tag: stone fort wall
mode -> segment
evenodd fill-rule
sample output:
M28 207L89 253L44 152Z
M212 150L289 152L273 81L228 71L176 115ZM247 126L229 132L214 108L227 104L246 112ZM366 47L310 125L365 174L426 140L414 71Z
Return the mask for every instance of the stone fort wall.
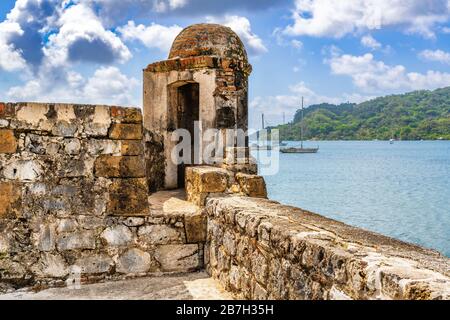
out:
M174 197L173 191L160 191L164 182L164 144L159 135L143 130L141 110L137 109L96 105L46 104L26 103L8 104L0 103L0 292L27 286L64 286L78 280L82 283L174 272L188 272L204 268L237 298L258 299L450 299L450 261L436 252L346 225L300 209L281 205L268 199L263 177L216 167L203 166L187 168L185 193Z
M202 225L202 221L195 220L195 210L174 211L167 213L160 208L153 208L148 201L151 189L158 189L158 182L164 179L160 169L164 164L160 157L162 147L155 136L143 131L141 109L90 105L19 103L0 103L0 289L15 288L27 285L64 285L65 281L81 277L83 282L153 273L196 270L202 266L202 240L186 232L186 220L191 229Z
M450 260L437 252L347 225L294 207L286 206L266 199L256 190L261 190L261 184L257 177L250 177L251 183L246 183L256 193L250 196L232 196L217 192L227 185L224 172L218 169L197 169L188 171L188 180L195 181L196 188L187 188L188 199L204 205L203 211L207 218L207 237L204 260L207 271L229 291L239 298L256 300L277 299L450 299ZM222 188L218 188L218 181L223 181Z

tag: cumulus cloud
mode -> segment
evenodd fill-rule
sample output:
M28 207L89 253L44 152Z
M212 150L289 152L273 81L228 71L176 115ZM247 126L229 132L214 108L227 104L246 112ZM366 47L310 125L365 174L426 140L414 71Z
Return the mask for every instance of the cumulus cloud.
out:
M371 53L360 56L355 56L347 54L338 56L333 56L327 61L331 68L332 74L350 76L357 87L367 92L378 92L410 90L433 89L441 87L450 86L450 73L446 73L437 71L429 71L425 73L408 72L404 66L400 65L388 65L381 61L376 61Z
M15 23L7 22L2 22L0 25L0 70L10 71L14 71L26 68L26 62L22 55L20 50L16 48L13 44L9 42L12 36L20 36L23 34L23 30L21 29L19 24Z
M153 6L154 10L157 12L165 12L178 9L185 7L188 3L188 0L155 0Z
M217 1L207 0L71 0L69 1L87 3L95 7L98 14L107 25L118 25L126 23L130 17L139 18L155 18L161 16L196 17L208 15L239 14L243 11L252 12L287 5L292 0L244 0L246 1L238 0Z
M93 76L89 78L83 89L83 96L90 101L96 101L97 103L131 104L133 103L134 97L133 92L138 86L140 82L133 78L129 78L121 73L119 69L115 67L103 67L95 71Z
M361 38L361 43L363 46L373 50L376 50L382 48L382 45L371 35L367 35Z
M434 27L449 20L450 16L450 0L444 0L357 0L339 1L329 0L295 0L295 7L292 12L293 23L285 28L284 33L297 36L304 35L320 37L324 36L340 38L350 33L368 30L372 30L395 26L403 27L405 31L412 33L418 33L426 37L435 37Z
M10 88L7 94L12 101L24 101L65 102L78 103L136 105L137 103L136 94L139 83L136 79L128 77L121 73L119 69L115 67L100 67L90 78L86 79L80 74L73 71L65 71L58 73L54 73L46 72L39 76L27 82L22 86L18 86Z
M42 39L50 29L53 23L58 16L58 2L55 0L17 0L13 8L7 15L6 19L1 23L0 32L0 45L3 52L2 56L11 58L12 60L10 69L14 70L18 68L21 69L26 65L32 67L38 66L41 62L44 55L42 49Z
M131 53L116 34L110 31L105 29L100 20L90 7L80 3L67 8L61 15L57 23L59 27L58 32L49 36L47 44L44 49L44 53L52 63L62 65L68 62L77 62L82 61L93 62L103 64L109 64L115 62L124 62L131 58Z
M227 15L223 17L207 17L207 21L213 23L217 23L222 24L231 28L241 39L244 43L247 49L251 55L259 55L267 52L267 49L263 42L261 38L252 32L251 27L250 21L245 17L233 15Z
M418 56L426 60L434 62L439 62L445 64L450 64L450 53L440 50L434 50L436 51L430 50L423 50Z
M154 23L148 26L142 24L136 25L134 21L129 21L128 24L122 27L118 28L118 32L121 33L122 37L125 41L130 41L137 40L144 44L147 48L157 48L164 52L169 51L172 43L177 35L181 32L182 28L177 25L170 26L168 27Z
M92 7L88 4L89 0L62 1L58 0L17 0L14 7L8 14L5 21L0 24L0 45L3 57L10 58L6 60L2 59L2 64L9 60L9 66L2 66L3 69L10 70L22 68L26 65L36 71L40 70L42 64L52 63L62 65L69 62L88 61L99 63L123 62L129 59L131 55L128 49L116 34L106 29Z

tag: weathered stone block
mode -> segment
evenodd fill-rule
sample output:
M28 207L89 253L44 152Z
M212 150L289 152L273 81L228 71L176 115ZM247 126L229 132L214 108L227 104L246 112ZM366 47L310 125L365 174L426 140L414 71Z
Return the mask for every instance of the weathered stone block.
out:
M242 192L251 197L260 198L267 198L267 191L265 182L263 177L254 175L250 175L241 173L237 173L236 178L240 185Z
M17 145L17 140L14 135L14 130L0 129L0 153L8 153L6 154L14 153L16 152L18 144Z
M68 137L74 137L76 134L78 130L78 126L74 123L70 123L66 121L58 121L52 129L51 133L55 136Z
M204 206L204 201L209 193L221 193L226 191L230 177L228 171L220 168L203 166L201 167L190 167L186 168L186 186L187 200L200 206Z
M70 155L76 155L80 153L81 148L81 144L79 139L69 139L65 141L64 146L65 152Z
M110 227L106 229L105 229L101 235L101 238L110 246L117 246L115 247L125 246L129 245L133 240L133 235L129 228L123 225L119 225L117 226Z
M76 230L78 226L77 222L75 220L71 219L60 219L57 226L57 229L56 229L58 233L68 232L72 232Z
M15 115L15 105L13 104L7 103L9 104L1 103L0 104L0 119L4 119L13 118Z
M149 225L151 226L146 226L139 228L138 235L141 242L151 245L155 245L174 244L183 243L184 235L180 231L175 228L165 225Z
M57 242L57 246L58 250L63 251L69 250L86 249L95 249L96 247L95 233L92 231L80 231L66 234L62 234L58 237Z
M225 170L219 168L211 167L190 167L186 169L186 179L194 184L195 189L199 191L199 192L216 193L224 192L226 190L229 176L229 173Z
M266 300L268 296L267 290L257 282L255 282L253 292L253 299L256 300Z
M143 157L131 156L118 156L100 155L95 161L95 175L98 177L112 177L110 178L118 177L123 177L138 178L145 177L145 165Z
M142 124L113 124L110 129L109 136L111 139L120 140L138 140L142 139L143 132L142 128Z
M17 118L16 126L19 128L40 130L43 131L51 131L54 125L54 121L47 118L49 111L49 105L40 103L29 103L25 104L22 104L16 108L16 120Z
M110 271L114 265L112 258L105 254L96 254L90 255L88 254L76 260L75 265L81 269L81 274L97 274L106 273Z
M230 269L229 275L230 281L229 281L232 288L232 290L240 290L241 286L241 272L239 267L235 265L232 265Z
M89 230L93 230L101 228L103 228L106 223L102 217L95 216L89 215L81 215L77 217L77 221L78 225L84 229ZM83 210L83 213L89 213L87 212Z
M4 234L0 233L0 256L9 252L10 248L10 237L6 234Z
M226 231L224 234L223 240L223 244L227 253L231 255L231 256L235 256L236 254L237 247L237 243L235 235L230 231Z
M57 104L53 107L56 113L56 118L60 121L64 121L71 122L77 119L76 115L75 114L73 105L69 104Z
M62 278L68 275L69 271L68 265L61 255L57 254L46 253L42 253L37 264L33 265L32 269L33 273L35 273L38 278Z
M121 141L121 154L124 156L134 156L143 155L144 151L143 145L142 141L134 140L125 140Z
M225 248L221 247L218 250L217 260L218 264L218 267L220 271L225 272L229 270L230 269L231 259L231 258L224 249Z
M9 125L9 121L4 119L1 119L0 117L0 128L7 128Z
M187 243L202 243L206 241L207 227L207 222L206 215L199 212L198 213L185 215L185 223L186 237Z
M148 272L152 266L152 262L151 255L148 253L135 248L134 248L127 251L119 257L117 264L117 272L129 274L144 273Z
M19 184L10 182L0 182L0 219L5 218L14 218L20 216L21 208L21 188Z
M55 250L56 232L55 227L51 224L48 223L44 223L40 225L40 229L38 234L37 237L37 241L36 246L40 251L44 251L46 252Z
M72 157L64 159L62 159L57 163L58 169L56 174L60 177L66 177L70 178L81 177L87 177L93 175L93 171L94 161L92 158L82 159L73 159Z
M255 250L251 257L252 263L252 272L258 282L264 285L267 283L269 269L268 265L267 260L258 250Z
M138 227L144 225L145 221L145 219L143 218L135 217L131 217L126 219L123 221L123 224L129 227Z
M44 155L46 152L47 143L47 139L46 139L42 136L34 134L27 134L25 138L25 142L24 144L25 150L29 151L29 152L41 155Z
M40 162L32 160L26 160L22 161L13 161L5 165L3 170L3 174L6 178L11 180L28 181L35 181L39 179L42 175L44 171Z
M201 258L200 260L198 245L194 244L188 244L186 245L165 245L161 246L156 250L155 255L156 260L160 263L162 271L190 271L198 269L201 265Z
M90 155L98 155L103 154L116 155L120 155L121 151L121 146L119 141L115 140L106 140L92 139L90 140L85 140L84 143L86 146L85 148Z
M90 106L87 110L91 111L83 115L85 117L84 121L85 121L84 131L88 136L99 137L103 137L107 136L110 127L112 120L111 122L110 108L107 106L96 105L98 106ZM79 109L75 109L76 113L83 113L83 111Z
M111 107L111 115L112 119L121 123L139 123L139 125L142 121L142 112L140 109L134 108L118 107L115 106Z
M148 192L146 180L145 178L140 178L138 179L115 179L109 188L110 192L110 197L108 205L108 211L110 215L131 216L146 216L149 214L148 199Z

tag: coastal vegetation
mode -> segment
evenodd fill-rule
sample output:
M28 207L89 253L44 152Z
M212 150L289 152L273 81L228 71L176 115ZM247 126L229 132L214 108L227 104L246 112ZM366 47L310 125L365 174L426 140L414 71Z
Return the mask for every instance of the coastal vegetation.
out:
M358 104L346 103L338 105L324 103L310 106L304 110L304 138L312 140L387 140L392 138L402 140L430 140L441 139L450 140L450 87L431 91L417 91L399 95L394 95L378 98ZM298 109L292 122L272 128L280 129L280 140L299 140L301 127L301 111Z

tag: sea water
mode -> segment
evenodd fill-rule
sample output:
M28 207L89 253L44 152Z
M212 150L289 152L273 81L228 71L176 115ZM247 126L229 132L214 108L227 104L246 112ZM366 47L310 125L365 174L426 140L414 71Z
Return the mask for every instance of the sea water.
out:
M450 257L450 141L423 141L411 142L403 141L392 144L385 141L349 142L332 141L334 142L306 142L305 147L321 147L317 154L280 154L278 174L269 176L265 176L269 197L282 203L296 206L348 224L437 250ZM289 146L297 146L297 142L289 142Z

